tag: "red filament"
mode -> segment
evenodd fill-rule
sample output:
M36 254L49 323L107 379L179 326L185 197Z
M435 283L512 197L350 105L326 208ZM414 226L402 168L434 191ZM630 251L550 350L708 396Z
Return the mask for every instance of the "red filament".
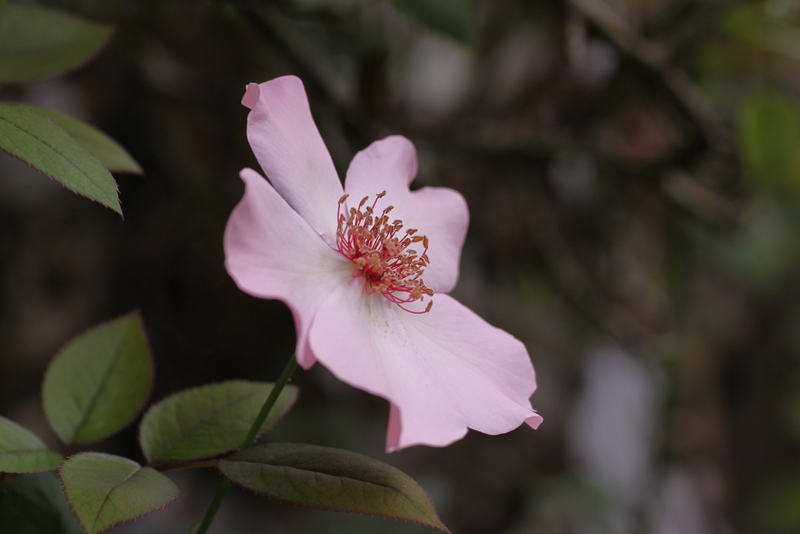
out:
M352 277L364 276L366 294L379 293L409 313L424 313L430 311L433 302L429 300L425 309L420 311L409 310L405 305L432 296L434 292L425 285L421 278L425 267L429 264L427 236L416 235L417 229L403 230L403 223L399 220L389 221L388 215L394 207L389 205L378 216L375 211L376 202L386 195L385 191L376 196L371 205L367 204L369 197L364 197L356 208L348 208L344 205L349 195L344 195L339 201L337 211L337 243L339 251L354 263ZM421 243L424 250L419 254L409 247L415 243Z

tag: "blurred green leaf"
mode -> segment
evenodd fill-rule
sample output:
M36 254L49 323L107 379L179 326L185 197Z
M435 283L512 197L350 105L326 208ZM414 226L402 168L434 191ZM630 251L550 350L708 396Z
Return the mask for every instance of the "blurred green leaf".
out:
M59 471L67 499L80 523L89 534L94 534L108 529L120 523L136 519L162 508L178 497L179 489L173 481L159 472L149 467L142 467L132 460L108 454L89 452L75 455L66 460Z
M779 7L777 2L743 2L726 7L720 19L723 30L736 39L739 43L747 46L751 50L743 49L743 55L756 54L751 57L763 64L765 57L764 52L786 56L795 60L800 59L800 32L797 27L797 21L787 14L792 10ZM741 73L742 63L747 63L747 59L740 57L738 65ZM791 0L785 4L793 4L795 0Z
M241 445L273 386L269 383L250 382L241 380L219 383L182 391L152 406L144 416L140 428L140 443L145 456L149 462L182 461L211 457L235 449ZM294 386L286 386L279 396L277 402L261 429L261 434L274 425L281 416L287 412L296 399L297 391Z
M109 207L121 215L116 184L112 176L96 157L91 154L74 139L51 120L41 115L29 106L11 103L0 103L0 149L21 160L75 192Z
M17 476L0 498L0 532L11 534L84 534L66 501L60 482L54 473L37 473Z
M0 28L2 27L2 23L6 4L6 0L0 0Z
M743 2L732 5L721 13L719 20L723 29L732 36L745 41L751 44L756 44L764 36L766 21L763 4L758 2Z
M792 469L784 469L782 472L769 478L759 487L748 511L752 523L759 534L796 534L800 529L800 509L797 505L800 500L800 473Z
M8 419L0 416L0 472L27 473L52 470L58 467L63 459L61 455L53 451L49 451L44 443L35 435L23 427Z
M800 110L792 100L775 95L754 94L748 97L741 107L738 128L739 139L743 161L757 186L769 189L790 190L794 193L800 192Z
M236 484L264 496L313 509L367 514L416 522L449 532L438 516L427 494L412 478L395 468L371 458L349 451L304 444L270 443L255 446L236 453L218 463L218 468L223 475Z
M25 5L7 5L0 27L0 84L19 83L47 78L59 75L79 67L99 52L107 42L113 30L111 26L93 22L55 10Z
M82 146L91 153L109 170L113 172L123 172L137 174L141 174L142 170L139 165L122 146L106 134L90 125L67 115L39 106L29 105L28 107L49 118L65 131Z
M83 444L100 440L120 430L129 424L141 410L151 390L153 378L153 363L141 319L137 311L96 327L74 339L54 358L46 372L42 391L44 411L49 422L65 444Z
M475 29L474 6L472 0L392 0L393 4L401 11L405 13L427 28L448 36L462 43L468 43L472 40Z
M796 237L796 224L785 212L779 203L767 197L758 202L753 202L743 214L741 231L710 244L719 251L723 266L738 276L745 286L753 290L769 292L781 287L787 274L791 273L798 255L799 242Z

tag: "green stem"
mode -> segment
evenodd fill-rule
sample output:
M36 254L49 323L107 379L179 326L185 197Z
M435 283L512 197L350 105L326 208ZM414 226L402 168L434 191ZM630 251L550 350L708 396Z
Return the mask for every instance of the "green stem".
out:
M264 422L274 406L280 394L290 379L292 374L297 367L297 359L293 353L271 391L254 422L248 434L243 441L240 448L246 448L253 445Z
M253 445L264 422L277 401L278 397L288 382L297 365L296 357L293 354L272 389L249 431L242 443L239 449L243 449ZM195 534L206 534L231 484L228 480L224 480L217 492Z

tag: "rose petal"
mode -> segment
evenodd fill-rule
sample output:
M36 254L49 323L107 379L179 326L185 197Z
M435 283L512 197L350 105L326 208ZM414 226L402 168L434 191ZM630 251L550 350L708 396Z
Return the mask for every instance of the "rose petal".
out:
M357 201L367 195L372 196L385 190L390 197L409 194L409 184L416 178L418 167L417 153L412 143L407 138L400 136L390 136L372 143L366 148L355 155L348 170L344 189Z
M336 216L337 203L342 194L342 187L331 159L312 117L303 84L297 77L285 76L260 84L250 84L241 103L253 109L248 116L247 137L259 163L270 181L286 202L306 220L316 232L323 236L329 244L335 244Z
M245 184L245 194L228 219L224 236L225 266L240 289L256 297L282 300L290 307L296 321L298 342L297 356L299 364L308 369L315 361L307 340L309 326L318 307L333 288L351 279L351 264L337 252L331 249L300 215L291 208L267 181L252 169L244 169L240 175Z
M336 287L322 304L315 317L309 335L310 345L318 360L342 381L388 400L392 405L387 440L387 451L415 445L445 446L463 437L469 427L487 434L505 433L525 423L535 427L542 420L531 408L529 398L535 389L535 374L524 345L507 333L488 324L470 310L446 295L435 295L432 311L418 315L406 312L378 295L366 295L355 278L350 282Z
M408 139L400 136L392 136L373 143L355 156L347 172L344 191L349 194L348 205L353 206L366 196L373 197L384 190L388 194L375 205L377 213L389 205L395 206L390 217L402 220L406 229L418 229L418 235L426 235L429 239L428 255L430 262L423 276L424 283L436 292L448 292L455 286L458 276L460 255L466 234L469 219L466 201L460 194L451 189L427 187L411 193L408 186L415 177L417 170L417 158L414 146Z

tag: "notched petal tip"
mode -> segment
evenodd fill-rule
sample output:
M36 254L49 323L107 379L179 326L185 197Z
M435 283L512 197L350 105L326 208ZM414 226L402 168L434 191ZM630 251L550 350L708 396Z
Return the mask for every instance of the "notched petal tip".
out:
M260 88L258 84L254 83L247 84L246 91L241 102L244 106L250 109L253 109L257 103L260 97Z
M242 99L241 103L250 109L254 109L260 99L262 86L269 86L274 91L282 87L290 91L305 93L304 87L302 81L295 76L290 75L277 78L260 84L251 82L246 87L246 91Z
M245 167L240 171L239 176L242 181L247 185L252 181L256 181L259 180L263 181L267 181L259 172L249 167Z
M535 414L525 420L525 423L529 426L534 429L538 429L538 428L543 421L543 419L539 414Z
M277 192L319 234L330 243L335 237L337 200L342 196L342 187L332 160L315 124L302 81L295 76L285 76L263 83L249 85L242 103L247 106L252 106L247 121L247 138L262 169Z

